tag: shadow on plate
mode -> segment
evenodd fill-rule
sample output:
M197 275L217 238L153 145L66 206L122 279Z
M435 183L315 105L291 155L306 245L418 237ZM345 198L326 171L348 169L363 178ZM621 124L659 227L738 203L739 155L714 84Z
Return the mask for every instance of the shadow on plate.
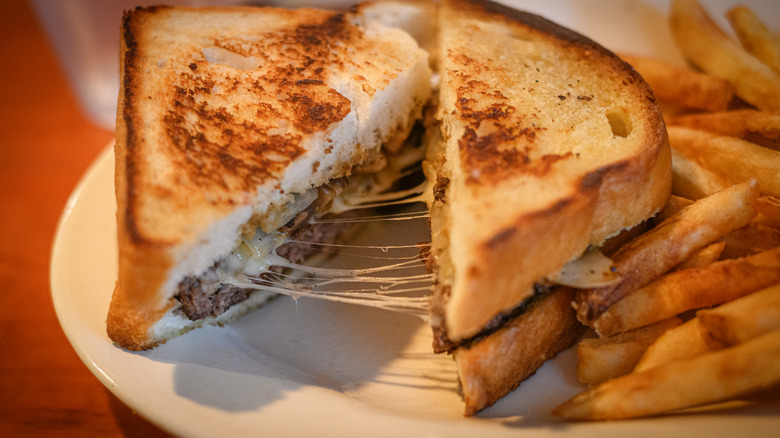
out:
M314 386L338 392L348 392L366 382L376 380L384 367L395 358L402 355L410 339L421 323L412 317L368 308L309 299L294 300L287 297L278 298L227 326L202 328L175 339L151 351L142 353L150 359L174 364L173 380L176 393L195 402L230 412L253 411L284 397L286 392L299 390L302 386Z

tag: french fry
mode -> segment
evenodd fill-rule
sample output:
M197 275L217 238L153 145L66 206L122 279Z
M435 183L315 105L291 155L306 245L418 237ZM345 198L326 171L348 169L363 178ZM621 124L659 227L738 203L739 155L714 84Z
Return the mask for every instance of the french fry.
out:
M700 320L695 317L686 322L669 330L660 336L651 344L646 349L638 361L633 371L638 372L657 366L692 357L716 349L724 347L724 345L713 345L710 338L704 336Z
M692 110L691 109L667 100L661 100L657 100L659 110L660 110L664 120L670 120L681 115L688 113Z
M578 358L577 367L578 378L581 382L589 384L599 383L631 372L645 350L654 340L673 327L679 326L682 322L679 318L673 317L644 327L609 338L590 338L584 339L578 344L577 353Z
M658 99L669 101L677 105L688 108L702 109L708 111L719 111L727 108L733 97L733 88L728 81L685 68L679 67L657 60L633 55L621 54L620 57L635 68L650 86Z
M668 130L671 146L681 154L694 160L703 167L733 182L739 182L754 179L758 182L761 193L780 197L780 152L765 148L737 138L727 137L693 129L669 126Z
M743 342L773 330L780 329L780 284L778 284L731 301L713 309L700 310L695 317L684 323L667 331L656 339L645 351L634 368L634 372L642 371L652 367L698 355L708 351L723 348Z
M722 242L716 242L692 253L690 257L675 267L674 270L680 270L693 268L707 265L717 261L720 257L726 244L727 243L720 241Z
M742 139L750 142L765 148L780 152L780 139L774 139L763 136L759 134L751 133L747 133Z
M699 199L726 188L732 185L732 183L719 175L701 166L694 160L688 158L676 149L672 149L672 193L678 196L694 200Z
M553 414L574 420L610 420L654 415L676 410L725 400L753 392L768 389L780 384L780 330L776 330L736 346L702 354L692 358L669 363L613 379L580 393L554 409Z
M780 139L780 113L775 113L750 109L739 109L737 110L702 113L686 114L671 118L669 122L669 126L680 126L702 130L725 136L736 137L744 137L750 134L757 134L770 139Z
M609 308L592 324L598 336L607 337L662 320L689 310L698 309L723 303L780 282L780 247L750 256L737 259L722 260L706 266L677 271L664 276L651 283L632 292Z
M671 0L669 21L673 41L693 69L683 68L640 56L620 55L645 78L664 109L672 151L672 194L667 206L638 231L624 234L608 242L609 253L622 280L618 284L576 291L574 303L579 321L592 327L600 338L584 339L578 345L577 375L581 382L597 385L555 408L553 414L576 420L607 420L654 415L720 401L769 388L780 388L780 154L780 41L748 7L737 6L726 15L740 42L736 42L717 26L697 0ZM696 309L696 316L683 323L679 317L687 318Z
M662 222L678 213L683 209L694 203L694 200L676 195L673 194L668 197L667 203L664 207L653 219L658 223Z
M653 217L631 228L623 230L618 234L606 240L600 247L601 252L606 256L611 257L623 246L635 239L670 217L678 213L683 209L694 203L694 200L672 194L670 195L664 208Z
M697 316L706 336L717 343L730 346L735 345L774 330L780 329L780 283L766 289L756 292L713 309L702 310L698 312Z
M600 247L601 252L606 256L611 258L620 248L626 244L652 228L655 222L655 216L633 227L625 229L616 235L611 237L604 242ZM660 211L657 216L661 215Z
M617 272L624 279L616 285L579 290L575 296L575 306L579 320L587 325L591 323L610 306L638 287L643 286L688 258L695 251L713 242L722 236L748 223L756 214L750 204L758 195L756 186L752 183L741 183L697 201L644 234L625 245L612 256Z
M759 252L780 246L780 230L761 223L752 222L744 226L733 231L724 237L723 240L725 247L721 255L724 258L737 258L755 254Z
M741 5L735 7L728 11L727 17L740 42L747 52L753 55L777 73L780 73L780 39L770 32L751 9L745 6Z
M751 55L737 43L728 38L696 0L673 0L670 9L670 28L673 40L684 57L701 70L716 77L727 80L734 86L735 94L748 103L761 110L780 111L780 75Z
M755 219L756 222L762 223L776 228L780 228L780 199L769 196L760 196L752 204L759 214Z

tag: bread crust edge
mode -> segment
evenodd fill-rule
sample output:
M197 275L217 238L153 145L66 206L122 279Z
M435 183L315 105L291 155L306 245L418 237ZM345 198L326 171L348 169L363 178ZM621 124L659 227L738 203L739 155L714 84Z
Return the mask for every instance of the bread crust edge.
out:
M453 354L458 369L465 405L465 415L471 416L492 405L512 391L532 375L548 360L569 347L580 338L585 329L577 320L574 310L570 305L574 291L569 288L559 288L549 294L536 298L531 308L516 317L500 330L466 347L459 347Z

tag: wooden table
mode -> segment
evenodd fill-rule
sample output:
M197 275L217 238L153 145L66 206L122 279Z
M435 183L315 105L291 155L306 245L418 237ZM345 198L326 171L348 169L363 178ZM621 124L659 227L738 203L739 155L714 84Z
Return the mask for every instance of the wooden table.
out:
M86 168L111 141L113 133L94 126L85 118L71 92L49 44L41 30L30 6L24 0L5 0L0 3L0 184L0 284L3 288L0 299L0 436L163 436L163 432L133 412L106 389L81 362L63 334L53 308L49 284L49 260L56 224L70 193Z

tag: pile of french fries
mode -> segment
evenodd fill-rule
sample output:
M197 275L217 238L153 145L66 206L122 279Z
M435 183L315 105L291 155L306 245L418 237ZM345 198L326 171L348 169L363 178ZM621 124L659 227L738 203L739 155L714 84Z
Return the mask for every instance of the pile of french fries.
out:
M720 29L696 0L671 0L669 25L675 43L692 68L688 69L637 56L623 55L648 82L661 102L672 148L673 193L666 207L638 238L633 236L611 256L622 280L612 291L616 301L589 323L597 337L585 337L578 345L578 379L592 386L556 408L556 415L579 420L608 420L655 415L735 399L755 392L780 390L780 146L780 42L751 10L741 5L726 13L737 39L733 39Z

